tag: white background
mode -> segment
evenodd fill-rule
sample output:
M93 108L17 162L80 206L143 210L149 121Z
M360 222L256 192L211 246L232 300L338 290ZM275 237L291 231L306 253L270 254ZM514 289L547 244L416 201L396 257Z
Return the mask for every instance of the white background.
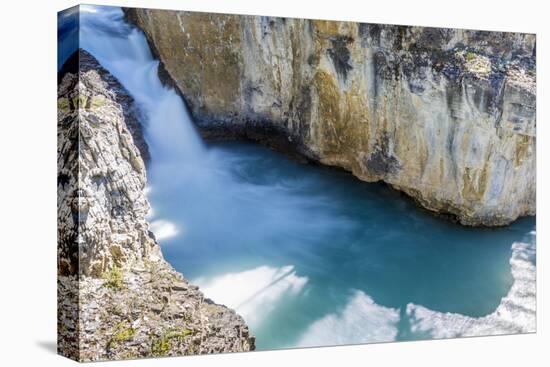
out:
M2 2L0 25L1 29L0 128L0 273L0 366L74 365L74 363L55 354L56 320L56 12L77 3L72 1L53 0L41 1L10 0ZM544 8L545 1L481 1L455 0L451 2L436 1L354 0L313 1L283 0L254 1L234 0L162 0L120 1L96 1L101 4L299 17L415 25L453 27L537 33L538 73L538 216L537 236L538 304L538 333L529 335L492 337L295 350L118 362L109 362L114 366L193 366L198 365L221 366L329 366L400 365L445 366L512 365L538 366L550 363L548 316L548 277L550 266L548 255L548 168L549 153L547 116L543 93L548 85L549 56L548 45L550 25L549 10Z

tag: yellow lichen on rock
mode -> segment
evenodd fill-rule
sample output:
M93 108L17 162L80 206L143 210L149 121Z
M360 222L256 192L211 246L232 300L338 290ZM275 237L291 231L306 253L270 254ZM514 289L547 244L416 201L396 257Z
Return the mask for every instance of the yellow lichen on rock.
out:
M190 106L192 116L203 131L232 136L231 132L264 142L280 139L286 140L285 149L293 148L311 160L344 168L365 181L382 180L414 197L419 204L430 210L456 217L461 223L471 225L502 225L535 211L536 84L534 61L535 36L523 34L428 28L316 20L128 9L127 14L144 32L156 49L167 72ZM160 27L170 27L160 35Z

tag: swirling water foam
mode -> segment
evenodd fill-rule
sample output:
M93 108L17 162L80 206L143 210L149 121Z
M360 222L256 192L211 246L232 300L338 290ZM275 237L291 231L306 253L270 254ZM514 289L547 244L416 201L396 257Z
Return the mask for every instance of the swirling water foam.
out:
M410 202L382 185L362 183L346 174L318 167L304 166L259 146L241 143L207 145L201 140L179 95L162 84L158 77L158 66L141 31L127 24L120 8L80 6L80 46L88 51L123 84L135 100L143 121L145 135L152 157L148 170L148 196L153 208L148 218L167 259L215 301L235 308L249 323L261 349L480 335L533 331L535 326L535 252L534 219L525 219L503 229L470 229L449 223L420 211Z

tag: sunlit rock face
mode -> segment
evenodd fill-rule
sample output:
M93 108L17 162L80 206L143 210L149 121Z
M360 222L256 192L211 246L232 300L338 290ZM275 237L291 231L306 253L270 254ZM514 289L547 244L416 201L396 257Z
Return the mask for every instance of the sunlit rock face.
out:
M73 54L60 74L62 78L59 85L58 134L59 145L58 164L58 198L60 210L58 232L61 253L73 256L63 255L59 257L59 272L64 275L79 274L97 276L115 267L125 267L144 259L160 259L160 250L149 230L146 218L149 206L143 191L146 183L146 174L143 158L148 158L148 150L141 133L141 128L136 116L132 98L126 93L116 79L102 69L94 58L83 50Z
M384 181L411 196L423 207L452 217L467 225L505 225L519 217L535 214L535 108L535 35L525 34L379 25L341 22L139 9L126 9L126 16L143 30L162 64L159 73L166 83L173 85L181 92L195 120L205 135L221 137L239 136L267 142L280 148L295 151L312 160L345 168L364 181Z
M58 350L60 354L81 361L90 361L246 351L255 350L255 341L243 319L234 310L206 299L198 287L191 284L164 259L147 220L150 207L145 195L146 181L145 163L148 153L133 99L115 77L102 67L92 55L80 48L68 59L59 73L58 107ZM152 223L151 229L159 231L159 240L173 235L174 228L168 223Z

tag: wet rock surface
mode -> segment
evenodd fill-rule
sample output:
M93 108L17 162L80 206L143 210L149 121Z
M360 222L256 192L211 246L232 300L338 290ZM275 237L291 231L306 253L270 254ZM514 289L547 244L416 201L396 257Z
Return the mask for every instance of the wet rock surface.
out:
M59 74L58 108L58 349L61 354L82 361L245 351L253 350L255 341L243 319L232 310L204 298L203 294L165 261L145 217L150 208L144 193L146 176L144 160L149 159L139 120L139 113L127 91L90 55L81 49L71 57Z
M125 9L127 18L143 30L154 52L161 61L162 79L181 93L203 135L219 138L243 137L267 143L282 150L293 151L310 160L344 168L365 181L383 181L413 197L424 208L456 219L464 225L505 225L522 216L535 214L536 87L535 62L536 52L535 35L525 34L400 26L328 21L142 9Z

